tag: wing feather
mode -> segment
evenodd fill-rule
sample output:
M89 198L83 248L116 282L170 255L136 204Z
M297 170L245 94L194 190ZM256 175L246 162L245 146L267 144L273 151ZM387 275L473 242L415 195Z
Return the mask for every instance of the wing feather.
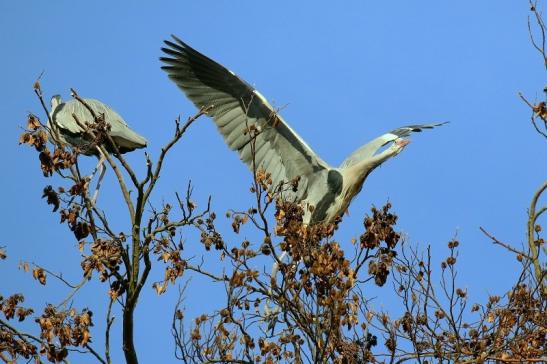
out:
M242 160L252 169L252 161L250 136L245 132L248 126L255 125L261 130L255 140L255 161L257 166L262 166L272 177L274 187L282 180L289 181L300 175L301 179L301 186L308 186L307 180L314 180L321 172L330 168L286 123L276 112L264 97L249 84L221 65L193 49L173 35L173 40L165 40L166 47L162 49L165 54L160 60L165 64L161 67L177 85L198 108L212 106L209 114L215 122L227 145L233 150L238 152ZM298 196L302 197L307 192L299 188Z

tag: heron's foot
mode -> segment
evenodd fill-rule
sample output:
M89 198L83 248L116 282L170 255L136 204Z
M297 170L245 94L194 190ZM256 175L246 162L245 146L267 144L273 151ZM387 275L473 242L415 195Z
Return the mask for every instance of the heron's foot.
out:
M410 144L410 140L405 139L401 138L400 138L396 140L395 141L394 143L398 146L402 148L409 144Z

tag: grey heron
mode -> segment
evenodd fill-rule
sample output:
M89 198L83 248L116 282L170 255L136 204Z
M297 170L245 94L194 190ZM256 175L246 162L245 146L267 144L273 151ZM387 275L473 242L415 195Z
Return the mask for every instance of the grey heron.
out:
M97 186L93 199L95 201L105 171L103 164L105 157L97 146L95 141L82 129L83 123L93 121L93 116L86 106L79 101L75 99L69 101L63 102L60 95L54 95L51 100L51 111L50 118L54 126L57 131L58 141L62 144L68 145L79 148L80 152L85 155L94 155L100 158L95 171L100 170ZM130 128L121 116L111 108L100 101L93 99L86 98L82 100L93 110L96 116L103 115L105 123L109 126L108 132L121 154L132 151L138 148L142 148L146 147L147 143L146 139L138 134ZM110 145L108 143L103 145L108 152L112 152ZM78 125L75 118L77 118L82 125ZM53 126L48 125L49 129Z
M255 138L254 155L256 166L270 173L273 182L272 186L276 186L282 181L288 182L299 176L298 189L289 198L306 206L304 223L332 222L343 215L352 200L360 191L367 176L382 163L401 152L410 141L404 138L414 132L419 132L445 123L436 123L404 126L383 134L355 151L338 167L332 167L320 158L308 145L282 118L259 91L228 69L192 48L173 35L173 40L164 40L167 47L161 48L165 55L159 59L165 64L161 67L175 83L198 108L211 107L208 113L213 119L229 148L238 152L241 160L252 169L253 157L249 134L245 132L248 125L255 125L260 131ZM385 150L381 148L391 143Z

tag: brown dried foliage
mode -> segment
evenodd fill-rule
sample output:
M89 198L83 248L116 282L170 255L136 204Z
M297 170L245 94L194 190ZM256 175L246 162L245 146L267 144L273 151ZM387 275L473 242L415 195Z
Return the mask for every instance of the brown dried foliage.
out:
M443 360L460 363L480 363L488 361L513 362L535 362L543 360L546 352L545 339L547 335L547 302L537 285L531 287L525 283L531 277L530 264L524 266L523 273L514 287L504 297L491 296L486 304L474 304L468 309L468 293L463 289L456 287L456 273L458 241L453 240L448 243L450 254L441 264L441 277L440 284L435 284L429 251L425 259L415 250L406 248L400 258L396 259L397 274L395 280L399 287L398 294L407 310L402 317L394 319L383 313L376 314L376 322L373 326L383 333L386 347L390 351L384 355L390 360L429 362ZM413 350L408 350L407 343L411 344Z
M389 204L379 210L374 208L371 216L366 218L364 224L367 228L362 236L363 244L354 245L353 258L348 258L339 243L331 239L337 226L330 224L304 225L302 221L304 212L303 207L280 198L283 191L296 189L297 183L293 181L273 187L268 173L258 170L251 192L256 194L258 206L243 212L230 212L233 230L237 234L242 232L242 226L249 223L263 233L263 239L254 243L246 239L231 249L223 244L221 257L233 267L232 272L226 275L194 269L225 284L227 292L226 307L212 314L205 314L197 318L187 338L179 307L173 317L173 331L180 359L192 362L223 361L269 363L286 362L324 362L351 363L372 360L371 348L374 344L374 336L365 331L367 325L363 307L366 303L358 285L359 279L366 281L375 279L383 273L386 278L393 264L386 262L387 257L393 258L400 236L393 228L397 218L390 210ZM276 262L273 276L265 275L252 268L264 260ZM274 201L276 209L273 233L262 218ZM362 269L367 263L382 264L382 272L368 273ZM375 240L374 244L365 242Z

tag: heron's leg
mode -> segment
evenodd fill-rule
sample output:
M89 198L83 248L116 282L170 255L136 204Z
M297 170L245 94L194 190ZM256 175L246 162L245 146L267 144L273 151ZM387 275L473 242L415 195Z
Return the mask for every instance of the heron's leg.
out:
M106 157L98 148L100 156L99 161L93 173L93 176L98 170L99 172L99 177L98 179L96 188L93 195L92 201L93 205L94 205L97 199L101 183L106 171L106 169L104 165L105 159L106 161Z
M271 277L275 279L278 271L279 270L279 266L276 260L273 264L272 266ZM282 262L288 252L284 251L283 252L279 257L279 261Z
M103 162L104 164L105 158L99 149L97 148L100 157L96 166L88 177L89 181L90 181L93 179L97 172L100 172L101 166Z
M264 307L264 321L268 323L267 331L270 331L270 335L273 335L280 311L280 307L274 304L270 307L271 298L273 294L271 286L268 293L270 297L267 298ZM272 266L271 274L272 280L277 281L277 274L279 270L279 264L275 260ZM282 263L287 253L285 250L279 257L279 262Z

